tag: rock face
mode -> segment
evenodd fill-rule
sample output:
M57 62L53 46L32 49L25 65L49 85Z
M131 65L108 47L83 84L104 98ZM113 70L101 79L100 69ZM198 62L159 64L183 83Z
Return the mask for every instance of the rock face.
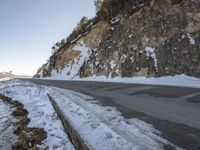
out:
M85 35L81 36L78 40L74 41L70 46L59 53L51 56L48 62L41 68L39 70L36 76L41 77L47 77L60 76L68 78L72 78L77 76L82 77L86 77L94 75L105 75L109 77L113 77L120 76L124 77L141 76L154 76L156 77L168 75L185 74L196 77L200 77L200 0L152 0L147 4L137 6L140 8L132 8L137 10L131 16L119 15L115 22L111 22L110 24L103 22L98 23L92 30Z

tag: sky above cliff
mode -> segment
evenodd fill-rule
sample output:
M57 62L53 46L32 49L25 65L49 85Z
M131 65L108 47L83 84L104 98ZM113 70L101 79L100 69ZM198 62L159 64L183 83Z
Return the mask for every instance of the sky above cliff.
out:
M87 16L88 18L92 18L95 14L95 9L93 4L93 0L0 0L0 71L13 71L14 74L32 75L36 73L37 69L43 64L44 64L51 54L51 48L55 43L70 34L76 25L83 16Z

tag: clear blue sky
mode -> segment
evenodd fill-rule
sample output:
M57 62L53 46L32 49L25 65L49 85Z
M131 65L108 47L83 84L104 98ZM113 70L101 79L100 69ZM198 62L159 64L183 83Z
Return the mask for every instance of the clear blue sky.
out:
M33 75L41 65L45 63L51 53L51 48L56 42L61 40L62 38L66 38L76 25L83 16L87 16L88 18L92 18L95 13L95 9L93 4L93 0L0 0L0 71L13 71L14 74L20 74Z

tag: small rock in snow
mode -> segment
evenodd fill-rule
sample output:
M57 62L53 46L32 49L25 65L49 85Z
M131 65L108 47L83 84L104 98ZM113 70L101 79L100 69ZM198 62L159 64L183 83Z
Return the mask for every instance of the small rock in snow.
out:
M112 134L110 133L106 133L106 137L110 139L111 138L113 138Z

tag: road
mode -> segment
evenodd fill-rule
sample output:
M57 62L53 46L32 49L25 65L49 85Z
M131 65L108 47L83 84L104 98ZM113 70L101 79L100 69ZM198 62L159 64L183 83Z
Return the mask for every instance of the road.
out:
M162 136L174 144L186 149L200 149L200 89L179 87L162 86L150 85L130 84L114 83L96 82L80 81L69 81L47 80L27 79L23 79L23 80L31 82L42 85L59 87L60 88L73 90L84 94L92 96L95 100L99 100L100 105L111 106L116 106L125 118L131 118L135 117L153 125L157 129L162 132ZM166 146L165 149L171 149L170 147Z

